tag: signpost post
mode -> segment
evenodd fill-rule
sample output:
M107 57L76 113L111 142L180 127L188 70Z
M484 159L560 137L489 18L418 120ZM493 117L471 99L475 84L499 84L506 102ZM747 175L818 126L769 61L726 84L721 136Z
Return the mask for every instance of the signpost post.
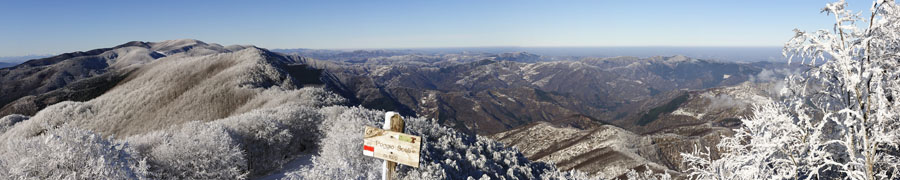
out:
M382 173L383 180L389 180L394 178L394 172L398 163L418 168L419 164L419 156L422 138L420 137L403 133L405 122L399 114L394 112L387 112L385 115L385 121L383 129L367 126L364 137L363 154L369 156L385 160L384 161Z

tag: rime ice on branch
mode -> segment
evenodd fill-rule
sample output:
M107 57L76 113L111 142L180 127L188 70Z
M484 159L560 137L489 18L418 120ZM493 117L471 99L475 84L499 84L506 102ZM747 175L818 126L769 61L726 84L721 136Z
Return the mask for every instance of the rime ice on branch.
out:
M894 1L877 0L871 5L869 14L855 13L849 10L845 1L828 3L822 12L835 17L835 23L832 30L820 30L813 32L794 30L795 36L785 44L784 51L785 56L802 59L800 63L815 67L801 75L787 78L789 84L773 102L757 106L753 117L742 120L743 124L734 137L727 137L717 146L723 154L717 159L711 158L707 150L699 149L691 153L683 153L685 163L691 167L691 177L697 179L824 179L838 178L851 179L900 179L898 152L900 125L896 98L900 89L898 65L900 57L900 9Z

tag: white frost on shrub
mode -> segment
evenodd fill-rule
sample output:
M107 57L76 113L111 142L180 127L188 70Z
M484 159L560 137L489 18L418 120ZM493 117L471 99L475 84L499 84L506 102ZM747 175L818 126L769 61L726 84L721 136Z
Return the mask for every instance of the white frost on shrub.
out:
M304 154L313 154L312 163L289 175L293 179L379 179L381 160L362 156L361 152L362 134L365 125L380 127L384 112L355 107L334 106L346 102L343 98L322 88L300 87L296 80L282 69L287 62L255 48L239 48L234 52L222 53L186 50L194 56L171 54L185 50L178 48L151 49L171 55L143 65L124 81L103 95L87 102L63 102L47 107L30 118L13 115L0 119L0 165L0 176L16 179L243 179L262 176L282 168L285 163ZM398 174L401 179L595 179L579 172L559 172L553 165L531 162L515 150L481 136L464 134L422 118L406 118L406 132L424 137L420 168L398 167ZM182 40L163 43L161 47L178 47L202 42ZM112 141L115 136L125 137Z
M31 117L18 114L13 114L0 118L0 134L4 133L13 126L18 123L27 120L31 118Z
M514 149L504 147L496 141L480 136L467 135L437 124L433 121L420 118L412 118L406 117L406 133L422 136L423 142L419 169L402 165L398 167L398 175L400 179L513 179L593 179L585 174L576 172L560 172L551 165L529 161ZM288 179L380 179L382 160L364 156L361 154L362 134L365 125L381 127L384 112L355 107L328 107L321 110L322 114L326 115L325 123L320 127L325 135L321 142L321 149L318 155L314 157L310 166L289 174Z
M245 178L246 174L247 160L244 156L242 150L229 132L223 126L193 122L185 124L180 130L175 132L170 136L165 136L157 146L149 150L148 161L153 165L151 171L154 177L162 179L238 179Z
M47 131L38 136L15 139L5 142L4 148L0 150L0 177L12 179L92 179L100 177L111 179L143 179L147 173L147 166L141 158L137 156L133 149L125 144L115 143L89 131L64 126L59 128Z

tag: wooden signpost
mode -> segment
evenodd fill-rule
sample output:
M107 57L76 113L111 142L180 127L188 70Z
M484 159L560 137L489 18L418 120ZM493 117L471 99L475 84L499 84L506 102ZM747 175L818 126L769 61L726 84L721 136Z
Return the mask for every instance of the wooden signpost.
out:
M384 180L393 179L395 169L398 163L417 168L419 167L419 156L422 138L421 137L402 133L404 130L404 121L398 113L388 111L385 115L385 121L383 129L367 126L364 135L363 154L369 156L385 160L383 165L382 176Z

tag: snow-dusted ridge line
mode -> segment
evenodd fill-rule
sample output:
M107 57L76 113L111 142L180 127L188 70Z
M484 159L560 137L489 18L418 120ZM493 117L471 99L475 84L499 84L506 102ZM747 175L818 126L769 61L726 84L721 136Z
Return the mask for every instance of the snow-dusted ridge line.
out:
M349 148L361 144L361 128L365 125L378 125L384 112L345 106L343 98L320 87L302 87L284 68L289 59L256 47L235 49L203 48L186 44L201 45L205 43L193 40L178 40L148 45L165 47L145 52L166 55L151 61L117 54L116 58L128 58L122 66L136 69L125 80L99 97L83 102L68 101L49 106L31 117L13 115L0 118L0 128L5 130L0 136L0 176L14 178L42 178L189 179L243 179L263 176L278 169L292 158L305 154L314 154L313 163L289 174L289 179L345 179L378 178L380 170L369 165L379 164L380 160L360 157L359 149ZM588 179L592 177L576 172L560 172L553 166L529 161L516 150L481 136L465 134L426 119L407 117L407 132L424 137L422 166L418 170L402 166L399 170L401 179L464 179L468 178L519 179ZM145 53L139 48L129 47L120 51Z

